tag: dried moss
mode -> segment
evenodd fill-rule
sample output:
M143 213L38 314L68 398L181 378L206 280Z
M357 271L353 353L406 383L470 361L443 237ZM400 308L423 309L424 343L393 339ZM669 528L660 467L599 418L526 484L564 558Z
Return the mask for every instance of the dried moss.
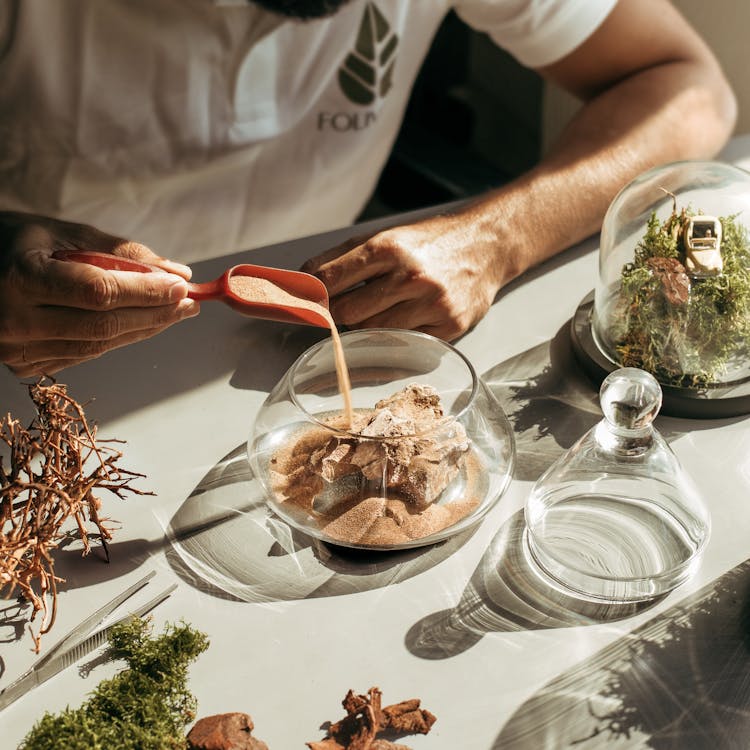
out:
M726 372L746 359L750 337L750 252L747 229L733 216L721 217L723 274L716 276L691 280L689 302L677 305L665 296L661 281L648 267L647 260L657 257L674 258L682 261L684 254L681 228L692 213L690 209L672 213L663 223L653 213L648 221L646 231L635 251L634 260L622 267L620 296L616 313L616 350L623 366L639 367L650 372L663 384L684 387L704 387L720 382Z

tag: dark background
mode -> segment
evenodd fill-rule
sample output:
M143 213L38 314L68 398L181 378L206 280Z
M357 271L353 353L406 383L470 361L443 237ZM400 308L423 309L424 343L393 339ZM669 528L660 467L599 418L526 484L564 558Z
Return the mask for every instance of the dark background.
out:
M526 170L538 160L541 148L542 82L537 74L524 68L483 34L474 31L451 12L440 27L415 85L403 125L390 158L372 198L361 215L362 220L472 196L504 183Z

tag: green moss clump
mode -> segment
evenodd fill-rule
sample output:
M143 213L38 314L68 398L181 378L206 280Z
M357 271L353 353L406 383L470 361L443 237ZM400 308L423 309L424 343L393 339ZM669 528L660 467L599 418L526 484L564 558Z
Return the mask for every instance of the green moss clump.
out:
M622 270L620 295L616 311L615 335L616 349L621 365L637 367L651 372L661 383L681 387L702 388L718 382L729 367L741 364L747 357L750 338L750 250L746 228L738 222L736 216L721 217L723 274L716 276L691 280L689 300L683 305L670 301L664 293L661 280L650 269L647 262L653 257L674 258L683 263L682 228L692 211L674 211L662 224L653 212L648 222L646 232L636 249L633 262L626 264Z
M77 709L68 708L56 715L47 713L37 723L19 746L19 750L160 750L184 750L187 746L185 726L195 718L196 701L186 686L188 665L209 646L207 637L186 624L167 625L163 634L157 637L151 637L149 623L141 618L134 618L114 627L109 637L112 656L126 660L128 667L114 676L99 683L86 702Z

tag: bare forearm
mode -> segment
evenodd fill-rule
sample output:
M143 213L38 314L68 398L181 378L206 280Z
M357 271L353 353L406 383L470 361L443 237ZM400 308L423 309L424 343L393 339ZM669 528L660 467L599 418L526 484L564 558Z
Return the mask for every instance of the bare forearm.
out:
M468 209L479 240L495 258L493 269L498 288L523 271L598 231L607 208L617 191L638 174L655 165L681 159L712 158L724 144L732 131L735 114L734 98L719 69L711 65L676 62L646 70L617 84L589 101L571 122L552 151L535 169L501 189L487 196Z
M349 326L414 328L450 340L462 335L486 313L500 288L522 272L596 232L613 197L632 178L656 164L683 159L713 157L730 135L735 117L735 100L711 51L669 0L620 0L592 33L569 53L539 69L540 74L586 101L552 152L534 170L452 214L439 214L417 223L392 227L363 240L359 238L309 260L304 269L321 277L329 290L334 319Z

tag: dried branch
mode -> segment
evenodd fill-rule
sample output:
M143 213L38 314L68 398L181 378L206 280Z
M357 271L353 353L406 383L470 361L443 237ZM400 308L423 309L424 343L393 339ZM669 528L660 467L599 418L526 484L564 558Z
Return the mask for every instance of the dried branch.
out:
M66 386L43 378L27 388L38 413L27 429L9 414L0 420L0 446L4 443L8 447L9 460L6 466L0 453L0 594L9 599L15 592L33 605L29 625L36 650L39 650L41 636L53 627L57 609L57 585L62 579L55 574L53 551L76 531L83 544L83 556L90 551L90 534L86 526L93 524L103 544L112 538L112 519L100 516L101 502L95 491L106 490L123 500L127 493L140 495L153 494L134 488L130 482L145 475L119 468L116 464L123 454L109 444L122 441L97 441L97 427L87 422L82 405L67 394ZM41 621L35 633L31 628L31 623L41 612Z

